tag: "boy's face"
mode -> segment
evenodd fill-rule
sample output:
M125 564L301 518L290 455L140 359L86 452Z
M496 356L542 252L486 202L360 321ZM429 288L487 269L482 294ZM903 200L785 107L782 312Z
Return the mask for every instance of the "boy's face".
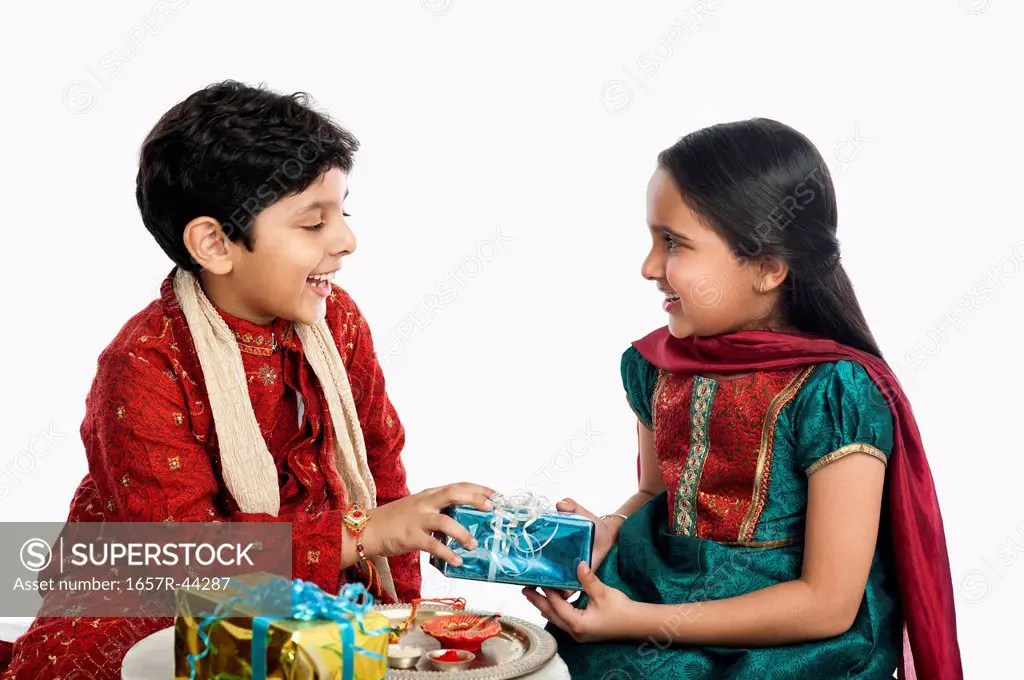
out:
M230 249L231 268L227 275L210 277L208 295L225 311L260 324L269 323L277 317L312 325L324 318L334 274L340 269L342 258L355 251L356 241L346 222L343 207L348 191L346 173L336 168L329 171L302 193L284 198L262 211L254 221L254 247L250 253L241 243L232 243Z

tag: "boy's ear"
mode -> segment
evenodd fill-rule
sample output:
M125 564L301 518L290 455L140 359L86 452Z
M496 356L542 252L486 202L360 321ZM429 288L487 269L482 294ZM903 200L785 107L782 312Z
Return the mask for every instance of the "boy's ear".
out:
M225 234L219 221L211 217L203 216L194 219L186 225L183 236L184 243L190 254L203 269L214 274L229 274L234 264L231 257L230 240Z

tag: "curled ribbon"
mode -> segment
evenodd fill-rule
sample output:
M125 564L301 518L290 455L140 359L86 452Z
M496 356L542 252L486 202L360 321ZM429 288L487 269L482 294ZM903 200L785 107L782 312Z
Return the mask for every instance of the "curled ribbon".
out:
M557 527L552 531L550 536L543 542L529 533L529 529L542 516L554 511L546 498L528 491L521 491L510 497L497 493L491 496L493 507L490 528L493 533L484 540L483 545L489 556L488 581L494 581L499 570L513 577L522 573L528 568L528 564L518 571L513 567L507 566L512 553L528 562L540 556L543 550L554 538L557 532ZM502 568L503 560L507 565Z
M291 618L304 621L327 620L335 622L339 626L341 649L327 648L341 657L343 665L342 680L353 680L354 654L358 653L376 660L384 660L380 654L355 645L355 629L368 638L391 632L388 627L368 631L364 625L364 617L374 606L373 597L360 582L341 586L338 597L328 594L315 584L297 579L291 581L281 578L275 578L256 587L251 587L232 581L232 585L240 592L219 603L214 612L200 624L198 633L204 644L203 653L189 656L190 680L195 680L197 671L196 662L210 652L209 630L218 620L222 620L238 603L257 608L280 607L290 594L291 600ZM266 654L269 625L281 616L262 616L253 618L253 636L251 646L251 660L252 680L266 680L267 666Z

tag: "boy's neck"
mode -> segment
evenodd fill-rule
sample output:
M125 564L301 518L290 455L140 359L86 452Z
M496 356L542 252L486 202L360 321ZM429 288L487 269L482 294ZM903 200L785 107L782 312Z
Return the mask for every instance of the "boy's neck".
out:
M277 317L265 316L254 313L229 287L225 286L226 277L212 275L205 271L200 270L197 274L202 290L213 305L221 311L227 314L260 326L271 326Z

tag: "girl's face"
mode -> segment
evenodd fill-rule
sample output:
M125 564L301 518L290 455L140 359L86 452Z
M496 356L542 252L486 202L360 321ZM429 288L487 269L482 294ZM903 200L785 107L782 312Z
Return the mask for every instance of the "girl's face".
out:
M267 324L277 317L313 325L325 317L327 299L332 291L331 283L342 262L342 258L356 250L355 237L346 222L343 205L347 194L347 175L339 169L331 169L301 193L281 199L268 207L257 216L253 226L255 235L253 251L249 251L239 242L230 242L218 266L220 275L211 276L204 271L203 285L210 299L227 312L260 324Z
M762 264L738 260L728 242L706 225L685 202L670 173L660 167L650 179L647 195L647 219L652 237L652 247L642 266L642 275L655 283L664 294L663 309L668 313L668 329L674 337L709 336L752 328L770 316L777 298L778 272L764 272ZM758 286L763 279L766 294L759 293Z

